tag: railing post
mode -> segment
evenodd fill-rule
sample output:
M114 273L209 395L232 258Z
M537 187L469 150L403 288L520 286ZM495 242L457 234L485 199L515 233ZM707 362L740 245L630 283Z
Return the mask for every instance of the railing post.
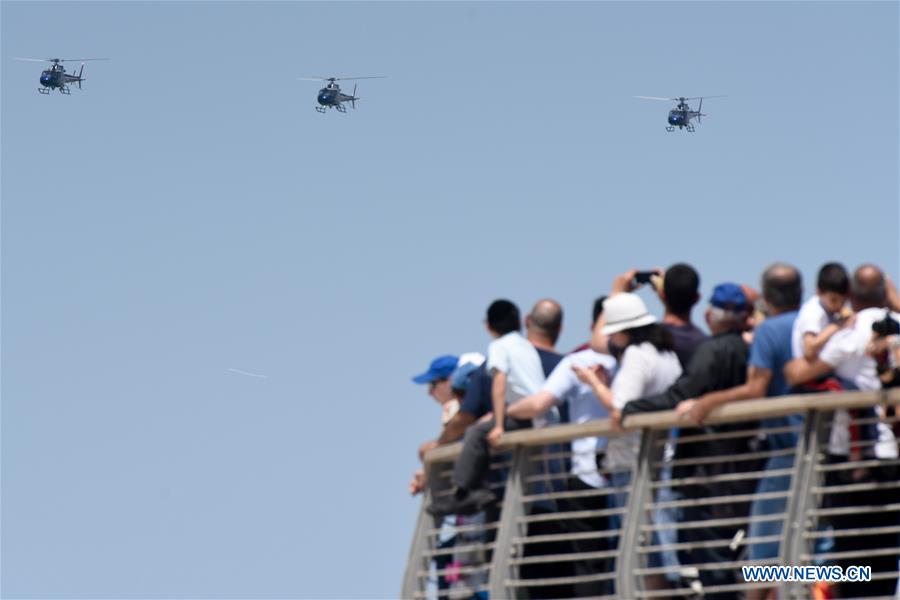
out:
M423 566L423 556L428 544L427 530L433 527L434 518L427 513L425 509L431 502L431 493L427 486L420 505L414 534L408 558L400 598L405 599L412 599L417 592L424 591L424 586L419 586L418 572ZM439 464L434 464L428 469L439 469ZM424 563L425 569L428 563Z
M496 535L489 580L489 598L507 598L511 595L506 591L505 581L510 575L510 559L514 557L516 550L511 544L513 537L518 537L518 519L524 515L524 506L522 500L527 463L528 447L518 446L513 451L513 458L506 484L498 529Z
M646 429L642 431L640 449L631 479L631 491L628 498L627 511L624 516L619 537L616 580L616 596L620 598L636 598L636 587L633 573L638 555L637 549L640 543L639 537L640 527L644 517L644 509L650 489L650 462L654 454L654 446L659 433L655 429Z
M805 543L804 534L807 528L806 515L808 509L814 501L811 493L812 481L816 474L815 470L818 463L820 433L823 425L821 411L810 411L805 415L803 435L799 438L795 453L795 461L782 532L782 554L785 565L800 566L800 555ZM786 598L791 597L800 597L803 587L785 581L781 586L781 595Z

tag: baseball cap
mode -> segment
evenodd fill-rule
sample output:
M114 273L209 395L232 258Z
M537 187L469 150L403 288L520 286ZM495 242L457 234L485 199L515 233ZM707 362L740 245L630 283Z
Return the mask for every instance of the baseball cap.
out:
M743 311L749 309L747 298L741 286L733 283L723 283L715 286L712 296L710 300L710 304L715 307L732 311Z
M453 355L444 355L434 359L431 363L427 371L412 378L413 382L419 384L426 384L436 380L449 378L452 373L456 368L459 361L458 357Z

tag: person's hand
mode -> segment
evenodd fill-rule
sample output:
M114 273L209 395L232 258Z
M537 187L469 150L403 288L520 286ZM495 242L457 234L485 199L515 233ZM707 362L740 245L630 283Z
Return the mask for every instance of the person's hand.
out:
M573 371L581 382L592 387L602 382L597 373L593 368L589 368L573 365L572 369Z
M637 288L634 283L635 274L639 271L636 269L630 269L614 278L611 288L610 295L625 292L630 292Z
M622 423L622 414L620 410L614 410L609 414L611 425L613 430L619 432L625 432L624 427Z
M438 443L437 440L432 440L424 442L420 446L419 451L419 455L420 461L424 461L424 457L427 452L432 449L438 447Z
M409 491L410 495L414 496L418 494L423 492L425 488L425 475L423 469L419 469L414 473L413 478L409 485Z
M597 364L592 368L597 379L602 383L608 387L609 386L610 378L609 372L601 365Z
M709 404L700 399L689 399L683 401L678 404L675 410L679 418L688 420L698 426L702 425L712 408Z
M487 436L487 440L491 446L496 448L499 444L502 436L504 432L504 428L499 425L495 425L490 431Z

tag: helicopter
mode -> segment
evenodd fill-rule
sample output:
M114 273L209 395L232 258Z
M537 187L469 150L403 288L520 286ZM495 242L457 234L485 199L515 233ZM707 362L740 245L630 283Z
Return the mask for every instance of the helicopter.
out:
M696 118L698 125L701 121L701 116L708 116L702 113L702 102L704 98L717 98L726 96L686 97L660 97L636 96L636 98L653 100L672 101L678 101L676 107L670 110L667 119L668 125L665 129L670 132L674 132L676 127L680 129L685 129L689 132L695 132L695 127L690 123L691 119ZM692 110L687 103L688 100L701 100L697 111Z
M42 72L39 80L42 87L38 87L38 92L42 94L49 95L55 87L61 94L70 95L69 84L77 83L80 90L81 84L84 80L82 76L84 67L84 62L92 60L107 60L103 58L73 59L62 59L58 58L46 59L22 58L16 58L16 60L34 62L51 62L52 66ZM81 61L81 68L77 75L73 74L67 74L65 68L59 63Z
M325 87L319 90L317 98L319 105L314 107L317 112L321 113L325 113L327 108L335 108L339 112L346 113L346 107L341 103L350 102L351 107L355 109L355 101L361 99L356 96L356 84L354 84L353 93L349 95L342 93L340 87L336 82L343 80L357 80L362 79L385 78L385 76L371 76L369 77L315 77L311 78L303 77L297 78L301 80L312 81L324 81L328 82Z

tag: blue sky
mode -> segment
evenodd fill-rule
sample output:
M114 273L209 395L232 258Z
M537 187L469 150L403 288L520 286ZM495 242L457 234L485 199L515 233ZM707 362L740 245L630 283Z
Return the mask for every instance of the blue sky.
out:
M558 299L567 311L560 348L572 348L586 338L591 303L620 270L689 261L699 268L704 295L724 279L755 284L768 262L788 259L803 270L810 293L816 270L824 261L877 262L896 279L900 270L898 186L898 4L891 2L701 3L98 3L2 2L2 33L2 596L10 598L333 598L397 596L418 504L404 493L419 443L437 433L438 409L409 379L438 354L485 349L482 313L493 298L509 297L526 309L544 295ZM85 67L86 84L69 97L36 94L41 66L12 58L109 56ZM360 82L358 110L321 115L312 110L318 85L296 76L387 75L387 79ZM703 103L708 116L695 134L664 132L667 105L630 96L728 95Z

